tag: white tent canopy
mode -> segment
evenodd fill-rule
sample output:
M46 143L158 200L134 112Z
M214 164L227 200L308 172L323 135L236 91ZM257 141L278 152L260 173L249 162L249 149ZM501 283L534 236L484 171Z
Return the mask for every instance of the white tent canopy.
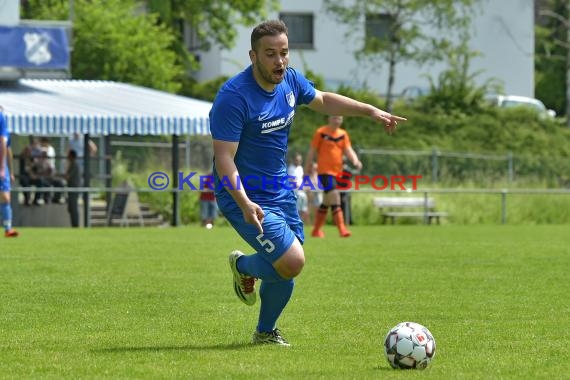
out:
M0 104L4 109L10 132L17 135L56 136L67 136L77 133L84 135L85 140L91 135L105 135L106 145L110 143L111 135L172 135L173 173L176 184L178 168L178 138L183 135L209 135L209 113L212 103L133 85L107 81L53 80L21 79L17 82L0 84ZM179 192L173 192L173 225L180 225ZM85 226L90 226L90 203L87 191L84 195L84 204ZM89 165L85 165L84 176L84 186L89 187L90 172ZM110 177L111 173L109 168L106 187L111 187ZM89 162L89 154L85 152L84 157L85 163ZM106 200L110 203L110 192Z
M107 81L50 80L22 79L11 85L0 86L0 104L3 108L7 118L9 131L14 134L35 135L70 135L74 133L97 135L209 135L209 113L212 103L133 85Z

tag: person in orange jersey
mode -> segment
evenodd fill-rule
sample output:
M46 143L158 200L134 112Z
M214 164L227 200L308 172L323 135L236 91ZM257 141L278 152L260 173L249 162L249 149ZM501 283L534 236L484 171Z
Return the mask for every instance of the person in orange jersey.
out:
M332 115L328 119L328 124L320 127L314 133L309 151L307 155L306 165L312 165L315 157L317 162L319 186L324 190L324 195L323 200L316 214L313 231L311 235L314 237L324 238L324 233L322 228L326 221L327 213L330 206L333 218L341 237L348 237L352 234L345 226L343 211L342 211L336 176L343 171L343 156L346 156L357 170L361 169L362 165L351 145L349 135L346 130L341 128L343 117Z

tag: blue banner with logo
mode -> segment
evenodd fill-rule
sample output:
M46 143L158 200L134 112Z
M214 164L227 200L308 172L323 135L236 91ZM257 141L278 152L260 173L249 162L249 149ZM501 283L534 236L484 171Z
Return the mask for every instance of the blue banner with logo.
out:
M14 27L0 27L0 67L12 67L26 69L69 69L70 63L70 56L67 35L64 28L60 27L39 27L18 26Z

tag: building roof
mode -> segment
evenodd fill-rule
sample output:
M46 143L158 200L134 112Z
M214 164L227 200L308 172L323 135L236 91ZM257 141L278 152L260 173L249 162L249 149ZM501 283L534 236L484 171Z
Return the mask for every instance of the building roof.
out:
M152 89L122 83L105 81L55 80L21 79L11 85L0 85L0 103L7 118L8 128L11 133L28 135L70 135L75 133L99 135L209 135L209 113L212 103L172 94Z

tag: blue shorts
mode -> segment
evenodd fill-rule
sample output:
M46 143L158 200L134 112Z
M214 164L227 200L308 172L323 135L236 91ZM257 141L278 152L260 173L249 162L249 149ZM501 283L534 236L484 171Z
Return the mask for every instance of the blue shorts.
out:
M292 195L290 201L284 202L281 207L261 206L265 214L262 226L264 231L261 235L255 226L245 222L241 210L237 208L231 211L227 211L221 210L223 214L242 238L257 252L262 253L266 253L267 260L272 263L282 256L291 246L296 238L303 244L304 238L303 223L300 218L297 210L295 197Z

